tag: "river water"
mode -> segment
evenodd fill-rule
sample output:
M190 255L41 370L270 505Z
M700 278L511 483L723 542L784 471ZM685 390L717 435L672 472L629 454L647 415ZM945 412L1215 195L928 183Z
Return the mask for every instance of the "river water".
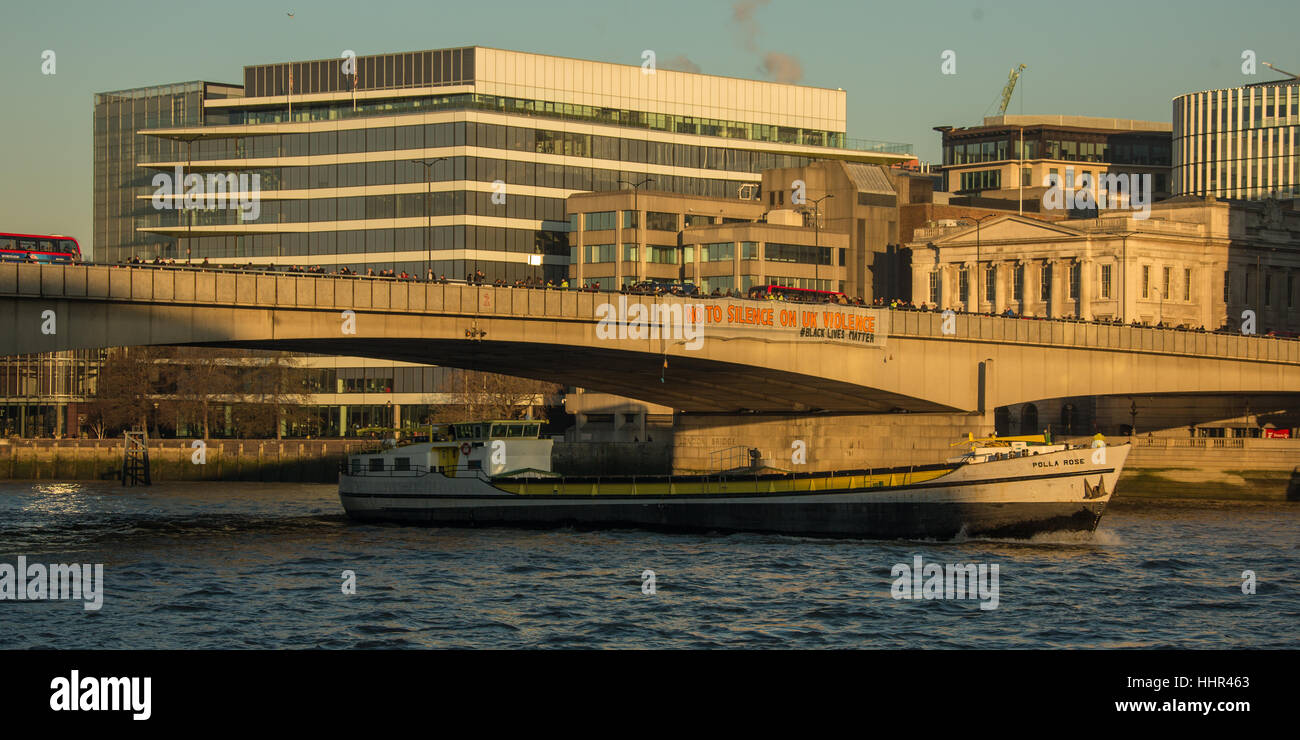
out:
M1047 536L1022 541L882 542L745 534L687 535L624 530L604 531L427 528L358 524L344 518L333 486L281 484L173 483L129 490L103 483L0 483L0 563L103 563L103 608L91 612L79 601L0 601L0 649L301 648L696 648L729 647L794 648L1036 648L1081 647L1292 648L1300 647L1300 504L1124 501L1122 491L1095 535ZM979 563L999 566L997 606L987 599L905 600L891 596L895 564L913 565L918 554L925 563ZM1243 594L1243 571L1255 573L1254 594ZM344 594L344 570L355 573L355 593Z

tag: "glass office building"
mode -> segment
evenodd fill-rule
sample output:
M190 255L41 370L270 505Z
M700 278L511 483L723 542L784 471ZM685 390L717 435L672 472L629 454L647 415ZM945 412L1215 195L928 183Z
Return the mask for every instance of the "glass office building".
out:
M1300 195L1300 160L1297 156L1297 128L1300 124L1300 79L1254 84L1236 88L1197 92L1175 98L1173 102L1173 188L1176 195L1207 195L1235 199L1285 198Z
M341 266L461 278L475 270L510 281L532 276L529 257L541 252L545 277L561 278L569 265L565 198L577 192L615 190L650 176L657 191L738 199L741 185L759 182L762 169L801 166L819 157L887 164L912 160L909 145L849 140L846 135L844 91L660 70L476 47L428 51L245 67L242 96L203 98L200 120L140 127L141 139L160 142L157 157L145 163L145 182L157 174L242 175L257 175L259 207L250 211L234 207L199 209L155 208L147 196L136 211L136 230L162 239L157 256L219 263Z
M176 158L183 155L183 145L175 140L137 135L138 131L166 126L196 126L204 123L203 100L223 98L243 93L239 86L195 81L101 93L94 96L93 237L89 257L98 262L117 262L136 255L158 255L169 243L174 250L174 238L137 230L137 225L152 215L151 201L139 199L155 192L150 180L154 172L138 167L144 162Z

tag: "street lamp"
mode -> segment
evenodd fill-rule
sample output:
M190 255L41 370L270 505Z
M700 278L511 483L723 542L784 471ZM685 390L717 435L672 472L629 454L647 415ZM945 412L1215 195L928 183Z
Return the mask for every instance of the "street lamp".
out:
M438 162L446 160L446 157L439 157L434 159L417 161L417 163L424 167L426 171L426 179L427 189L425 205L426 215L426 230L425 235L426 257L426 277L431 277L431 170L432 166Z
M631 186L634 190L634 212L636 215L635 237L637 249L638 261L638 272L637 279L641 280L643 271L640 266L644 257L642 246L641 231L643 219L639 210L639 188L648 183L653 182L653 178L647 177L635 183L619 179L616 184L625 184ZM621 235L621 228L618 233Z
M833 193L827 193L826 195L812 201L814 212L815 250L815 285L816 289L820 290L820 258L819 235L820 211L820 202L827 199L835 197Z
M1139 232L1126 232L1121 234L1112 234L1122 239L1121 274L1121 301L1120 314L1121 324L1127 324L1127 244L1127 238Z
M977 231L976 260L975 301L975 313L981 312L981 304L979 291L979 287L984 278L980 264L981 240L981 226L983 220L997 216L1002 214L988 214L978 217L964 217L968 220L972 220L976 223Z

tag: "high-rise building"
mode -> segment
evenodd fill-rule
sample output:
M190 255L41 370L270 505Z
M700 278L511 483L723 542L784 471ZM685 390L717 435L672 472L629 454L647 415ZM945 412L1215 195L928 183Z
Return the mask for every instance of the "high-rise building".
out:
M1300 193L1300 144L1297 140L1297 128L1300 124L1300 80L1291 79L1186 94L1173 99L1173 189L1175 195L1211 195L1224 198L1257 200L1269 197L1294 197Z
M173 238L136 229L154 213L148 198L155 190L151 183L154 172L140 167L142 163L163 160L173 160L183 156L183 144L180 140L138 135L139 131L164 127L188 127L204 125L204 101L242 94L240 86L195 81L95 94L94 100L93 233L90 257L99 262L117 262L133 256L158 256L163 250L175 247Z
M472 270L513 281L531 274L530 257L541 249L544 274L557 278L568 270L564 199L575 192L615 190L650 176L657 191L733 198L765 168L803 166L817 157L886 164L911 160L910 146L847 139L845 91L721 77L475 47L453 49L245 67L242 95L204 99L200 120L140 128L141 138L170 144L143 167L153 176L185 174L258 176L259 208L147 208L136 229L175 241L160 245L160 256L224 263L312 264L460 277Z

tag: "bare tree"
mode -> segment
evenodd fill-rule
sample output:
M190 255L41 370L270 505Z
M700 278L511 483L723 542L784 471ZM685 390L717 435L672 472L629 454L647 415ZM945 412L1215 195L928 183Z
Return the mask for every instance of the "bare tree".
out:
M438 416L440 421L453 422L520 419L529 417L545 421L547 401L562 389L559 385L542 381L467 370L458 370L453 373L452 390L458 400L445 408Z

